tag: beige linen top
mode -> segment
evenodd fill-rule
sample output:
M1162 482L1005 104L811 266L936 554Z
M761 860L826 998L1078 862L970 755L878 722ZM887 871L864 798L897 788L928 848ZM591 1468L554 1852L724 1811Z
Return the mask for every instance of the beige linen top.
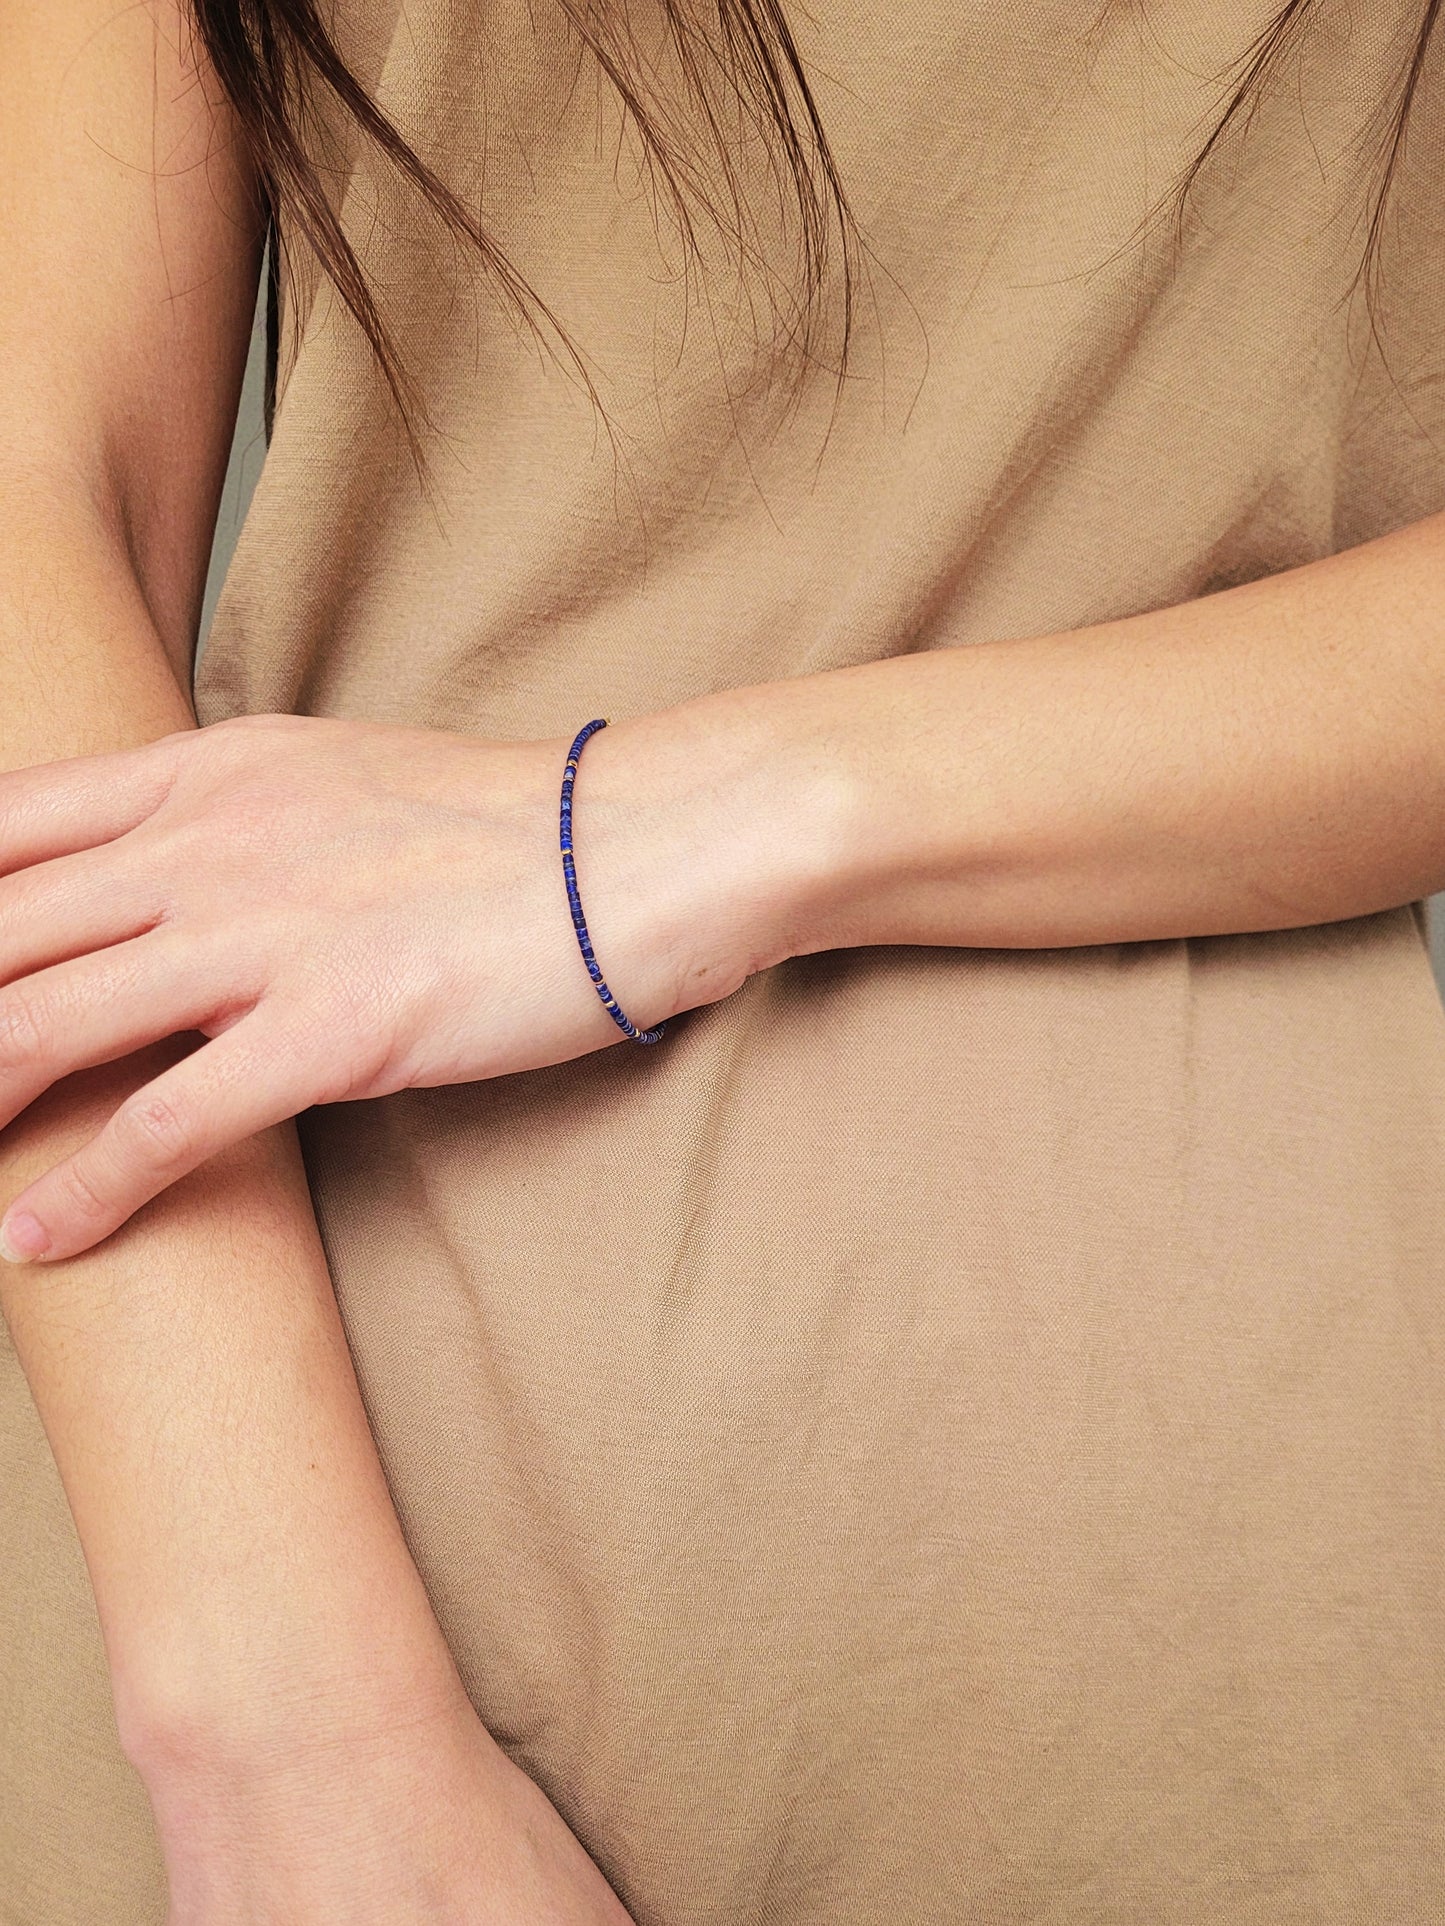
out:
M481 1717L557 1802L643 1926L1411 1926L1445 1907L1445 1190L1445 1023L1416 905L1308 929L1033 951L878 947L792 959L675 1024L657 1049L618 1046L548 1070L312 1111L301 1123L318 1215L374 1427L407 1534ZM201 720L277 708L537 738L721 688L1156 608L1321 556L1445 506L1445 45L1426 71L1386 228L1379 342L1356 290L1378 118L1422 6L1320 0L1257 114L1210 161L1177 242L1166 204L1273 1L820 0L790 13L866 246L852 362L841 392L822 364L795 391L771 342L766 282L740 281L705 232L710 275L689 281L667 207L648 191L616 104L552 7L525 0L363 0L336 8L344 44L387 111L471 202L586 355L610 427L370 152L340 128L327 178L432 416L430 493L420 489L355 323L310 274L285 284L275 437L195 681ZM0 1670L0 1921L161 1920L154 1842L112 1740L84 1571L23 1386L8 1354L0 1378ZM785 278L787 238L760 199L760 246Z

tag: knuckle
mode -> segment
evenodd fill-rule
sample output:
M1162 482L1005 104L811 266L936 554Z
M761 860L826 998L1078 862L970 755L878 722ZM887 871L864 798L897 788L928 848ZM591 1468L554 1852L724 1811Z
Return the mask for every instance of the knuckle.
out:
M51 1024L43 1005L34 997L11 991L0 999L0 1071L15 1071L31 1065L45 1056L51 1033Z
M110 1214L110 1208L78 1162L73 1161L56 1172L56 1181L64 1200L66 1218L83 1222L106 1221Z
M117 1133L126 1150L140 1158L148 1168L164 1169L184 1162L190 1154L194 1141L194 1125L175 1100L159 1095L151 1095L125 1106L116 1117Z
M304 719L288 713L287 712L241 712L208 725L196 733L202 745L209 740L213 745L244 746L247 751L253 751L257 744L288 742L299 726L304 729Z
M258 733L256 717L248 712L212 722L197 732L194 748L197 754L224 753L252 742Z

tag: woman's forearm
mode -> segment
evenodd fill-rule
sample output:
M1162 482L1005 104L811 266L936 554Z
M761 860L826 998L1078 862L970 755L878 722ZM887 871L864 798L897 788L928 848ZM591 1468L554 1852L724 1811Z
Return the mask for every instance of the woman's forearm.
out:
M291 1124L239 1144L167 1191L97 1250L38 1269L0 1265L0 1299L61 1471L92 1578L114 1678L122 1737L135 1761L164 1771L190 1747L284 1745L289 1719L355 1721L411 1716L456 1684L450 1661L394 1515L347 1353ZM0 582L0 764L7 768L149 740L194 722L121 558L57 498L49 508L6 504L9 553ZM0 1135L0 1191L7 1198L93 1128L121 1097L200 1039L178 1039L60 1081Z
M396 1521L352 1372L289 1118L320 1091L217 1142L96 1248L0 1270L0 1299L58 1461L94 1583L125 1747L146 1780L175 1920L500 1918L624 1922L626 1915L557 1811L485 1733L457 1674ZM27 817L16 773L154 744L215 745L217 731L194 731L186 691L209 545L239 391L261 252L263 185L185 0L17 0L0 8L0 253L10 274L0 320L0 775L8 787L0 1052L0 1191L6 1203L180 1055L180 1071L214 1047L190 1023L222 1028L217 1007L158 1014L16 1088L36 1037L33 969L76 961L75 943L38 914L35 888L70 906L123 976L135 956L164 949L194 992L203 950L166 941L164 899L141 903L124 931L109 923L105 878L63 863L63 822L46 794ZM114 1015L114 997L73 979L54 1034L73 1045ZM314 960L320 927L304 897L290 949ZM115 824L99 832L119 870L135 850ZM83 1835L90 1816L78 1809L51 1817ZM176 881L192 878L206 859L177 856ZM222 914L214 940L246 934Z
M698 698L648 726L737 772L736 821L773 823L788 856L757 908L759 961L831 948L887 943L1037 948L1274 929L1327 922L1396 906L1445 888L1445 517L1436 517L1338 555L1185 604L1061 634L939 649Z
M450 1661L403 1542L359 1401L290 1125L238 1145L160 1197L100 1250L35 1272L0 1266L0 1297L61 1471L98 1601L123 1744L144 1771L255 1761L334 1716L339 1730L410 1717L453 1688ZM0 1171L7 1186L21 1182L165 1058L158 1049L67 1081L15 1125Z

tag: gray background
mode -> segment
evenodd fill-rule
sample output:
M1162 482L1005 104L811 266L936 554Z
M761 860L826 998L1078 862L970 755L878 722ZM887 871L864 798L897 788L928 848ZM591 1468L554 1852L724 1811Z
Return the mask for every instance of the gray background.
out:
M251 346L227 475L217 519L200 626L200 644L203 648L219 591L264 460L265 446L263 407L264 334L266 274L263 266L252 332Z
M259 297L250 355L227 476L219 511L204 602L200 635L203 647L218 593L264 459L265 447L262 407L262 381L264 346L264 300ZM1432 953L1437 985L1445 997L1445 895L1430 898ZM265 277L263 272L260 295L264 297Z

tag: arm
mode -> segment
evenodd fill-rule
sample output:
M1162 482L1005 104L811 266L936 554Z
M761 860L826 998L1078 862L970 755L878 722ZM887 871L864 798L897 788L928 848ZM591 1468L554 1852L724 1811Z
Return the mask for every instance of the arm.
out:
M1061 634L945 648L707 696L640 725L633 757L666 764L680 785L694 766L735 769L726 821L753 826L746 849L769 823L788 823L785 856L760 892L728 885L750 944L750 968L815 950L887 943L1028 948L1122 942L1303 926L1375 912L1445 889L1445 516L1436 516L1334 556L1187 603Z
M250 321L260 244L253 194L234 144L184 61L179 13L73 0L6 8L0 19L0 247L12 271L0 320L0 675L0 767L134 744L195 723L183 689ZM390 1505L347 1356L291 1126L248 1141L166 1197L103 1252L48 1270L42 1290L28 1273L0 1264L0 1300L56 1455L94 1583L125 1743L137 1760L213 1715L235 1736L259 1668L341 1693L373 1666L398 1689L449 1685L449 1663ZM8 1196L92 1126L95 1116L185 1048L171 1041L58 1083L0 1139L0 1182Z
M957 646L712 694L605 728L587 750L577 793L579 857L591 936L622 1005L641 1028L726 996L748 975L796 954L871 944L1048 948L1310 925L1398 906L1445 886L1445 627L1433 595L1445 563L1445 515L1329 558L1189 603L1057 635ZM96 794L124 791L133 854L180 930L255 929L263 988L243 1097L222 1069L166 1077L13 1199L0 1233L31 1214L49 1261L89 1248L211 1152L310 1103L480 1078L567 1060L618 1040L579 967L555 873L554 809L566 741L512 744L330 719L273 718L211 756L148 751L0 780L0 841L22 865L36 811L52 806L71 824L64 861L98 859L97 887L124 892L121 868L88 854ZM65 1020L77 983L110 1000L105 952L35 973L19 987L37 1034L0 1072L0 1116L99 1048ZM73 909L42 861L0 886L45 955L71 939ZM145 997L115 985L114 1026L161 1022L193 975L171 956ZM384 899L318 855L334 827L387 852L391 885ZM320 917L329 942L368 964L347 996L305 961ZM178 834L211 857L182 877L169 853ZM171 1126L158 1154L137 1111L152 1102ZM210 943L211 997L225 998L231 960ZM238 820L250 825L245 863L226 858ZM271 903L307 903L307 935ZM266 1020L267 1003L305 1017L299 1029Z
M93 1582L125 1750L144 1778L156 1815L176 1925L244 1918L417 1920L448 1914L548 1926L625 1926L624 1912L551 1806L487 1737L472 1711L398 1527L352 1371L290 1122L233 1143L94 1251L35 1270L0 1263L0 1302L53 1447ZM258 270L259 236L251 184L212 79L189 65L181 0L120 9L110 0L18 0L0 10L0 250L11 272L0 328L0 771L197 734L185 686ZM10 1197L200 1039L168 1036L53 1082L0 1135L0 1188ZM12 1062L25 1040L0 1025L0 1057ZM71 906L93 914L94 892L81 890Z

